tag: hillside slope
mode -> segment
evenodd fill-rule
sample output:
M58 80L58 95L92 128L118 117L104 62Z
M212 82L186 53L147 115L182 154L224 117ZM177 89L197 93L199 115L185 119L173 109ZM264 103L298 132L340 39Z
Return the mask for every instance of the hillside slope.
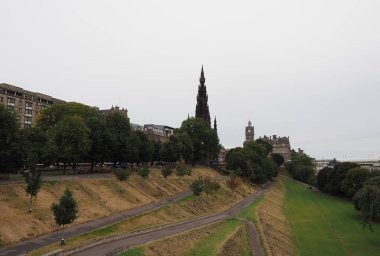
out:
M29 198L25 193L24 184L20 184L4 185L0 186L0 226L0 244L5 245L53 231L57 229L50 207L53 202L57 202L66 187L72 190L79 206L79 218L74 222L77 224L85 222L150 203L154 202L186 190L193 179L199 176L216 176L219 174L210 168L194 168L191 178L185 177L179 178L172 174L166 181L161 175L159 170L152 170L150 176L149 180L143 180L140 176L133 174L127 183L121 185L116 179L69 180L44 182L40 192L36 201L33 202L33 214L27 214Z

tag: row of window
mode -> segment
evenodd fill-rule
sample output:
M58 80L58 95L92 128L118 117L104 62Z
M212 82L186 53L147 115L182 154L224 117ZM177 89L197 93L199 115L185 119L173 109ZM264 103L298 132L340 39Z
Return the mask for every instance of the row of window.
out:
M16 100L13 98L7 98L7 105L10 106L15 106L16 104ZM30 111L33 107L33 103L31 102L25 102L25 107L26 109L30 109ZM39 109L43 110L49 106L42 105L40 106L37 102L36 107L36 109L41 108ZM18 106L22 107L22 101L19 101L18 104ZM0 97L0 102L3 102L3 97Z

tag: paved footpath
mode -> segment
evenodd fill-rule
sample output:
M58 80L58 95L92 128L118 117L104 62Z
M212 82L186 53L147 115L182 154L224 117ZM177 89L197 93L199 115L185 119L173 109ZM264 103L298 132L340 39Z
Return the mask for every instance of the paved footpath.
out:
M132 233L118 240L108 241L88 248L84 248L73 253L70 255L93 256L114 255L131 247L139 245L156 240L192 229L200 227L235 215L248 206L273 185L273 182L268 184L262 189L246 198L231 208L221 213L180 223L181 224L174 225L145 232L140 232Z
M168 204L176 202L192 194L191 190L188 190L175 195L160 201L148 204L125 211L118 214L109 216L89 222L81 224L65 229L64 236L66 239L96 229L112 224L119 221L139 214L157 209ZM39 237L24 241L17 244L5 247L0 249L0 256L6 256L21 255L27 252L50 244L55 242L59 242L61 238L61 234L60 230L55 232L40 236Z

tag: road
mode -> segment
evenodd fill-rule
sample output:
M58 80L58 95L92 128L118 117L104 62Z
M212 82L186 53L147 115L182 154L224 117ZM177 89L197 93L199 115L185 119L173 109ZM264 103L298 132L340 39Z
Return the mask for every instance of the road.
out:
M189 189L173 196L160 201L138 207L122 212L118 214L109 216L89 222L77 225L66 229L64 235L66 239L75 236L79 235L86 232L106 226L121 220L127 218L149 211L157 209L168 204L176 202L188 196L192 193ZM55 232L51 233L10 246L5 247L0 249L0 255L3 256L21 255L27 252L50 244L56 242L60 241L61 237L60 230Z
M162 228L145 232L140 232L132 233L118 240L111 241L107 241L89 248L84 248L73 253L70 255L93 256L114 255L131 247L139 245L156 240L192 229L196 228L230 217L232 217L248 206L273 185L273 182L268 184L262 189L258 191L224 212L210 216L188 221Z

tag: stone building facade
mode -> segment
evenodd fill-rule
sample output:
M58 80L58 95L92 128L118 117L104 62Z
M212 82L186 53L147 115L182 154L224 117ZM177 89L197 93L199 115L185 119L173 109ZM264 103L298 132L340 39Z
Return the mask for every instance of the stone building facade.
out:
M65 101L51 97L51 96L36 92L27 91L20 87L15 86L4 83L0 83L0 104L17 114L18 120L21 128L26 128L34 126L36 122L41 111L50 106L57 104L62 104L66 103Z
M265 136L262 139L268 142L272 145L273 149L272 148L272 153L277 153L283 156L285 162L290 160L291 158L291 149L289 137L282 137L275 135L269 137Z
M101 110L100 111L102 114L107 116L112 114L116 112L120 113L121 114L127 118L128 118L128 113L127 109L122 108L121 110L118 106L113 106L109 109Z
M145 125L144 126L144 133L147 134L148 137L151 141L156 142L160 142L164 143L169 141L170 136L173 134L174 128L167 126L163 125L147 124Z

